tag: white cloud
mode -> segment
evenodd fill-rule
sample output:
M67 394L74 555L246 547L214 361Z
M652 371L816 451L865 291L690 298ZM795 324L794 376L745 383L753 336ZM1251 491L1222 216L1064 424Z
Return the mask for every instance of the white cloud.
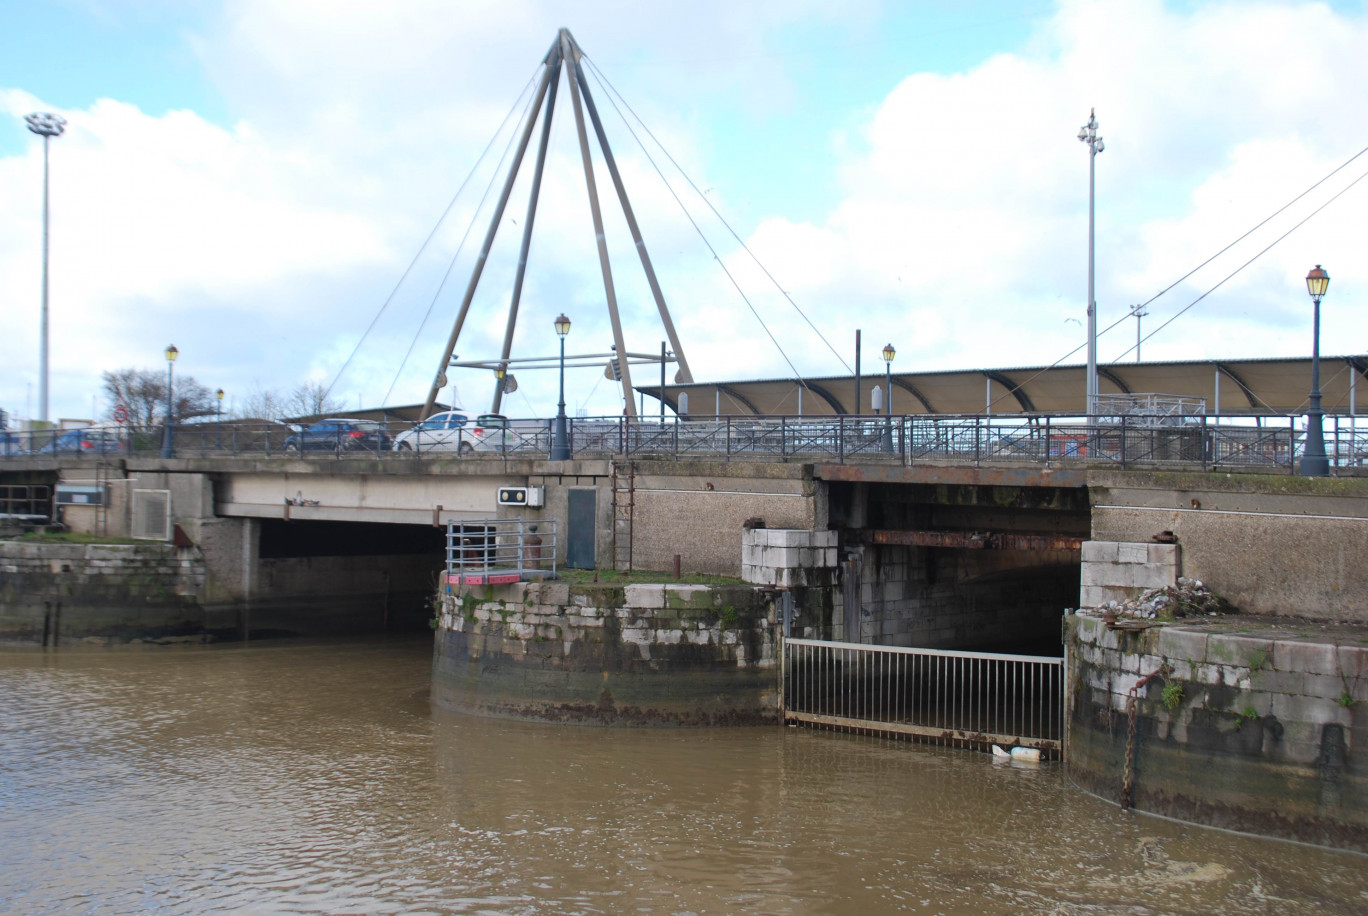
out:
M71 129L53 145L53 413L85 413L101 368L157 364L167 341L181 346L181 369L231 391L333 377L562 24L567 24L704 189L713 157L734 152L711 124L709 107L723 96L738 109L806 117L782 52L786 30L798 24L861 31L877 20L876 3L850 9L815 3L637 5L516 2L451 4L430 0L393 4L236 0L194 45L237 122L225 128L186 110L152 118L124 99L66 112ZM1098 163L1098 297L1104 326L1180 276L1363 146L1366 19L1303 3L1214 4L1179 13L1151 0L1104 4L1071 0L1042 22L1026 46L955 74L909 72L857 130L806 124L829 135L840 202L823 218L802 223L779 211L759 221L747 241L848 363L856 327L864 328L867 367L887 338L898 347L898 368L1047 364L1081 341L1086 262L1087 151L1073 136L1094 105L1108 146ZM1363 350L1368 321L1360 301L1363 183L1144 347L1147 358L1301 354L1309 345L1309 312L1299 277L1322 262L1335 278L1326 304L1325 349ZM789 369L622 128L605 93L592 83L644 233L697 378L788 374ZM514 352L551 355L550 319L564 309L574 317L570 352L604 351L611 340L568 95L563 84ZM484 235L490 205L475 213L491 159L387 311L340 386L349 403L380 400L428 307L433 313L393 396L396 402L422 398ZM5 303L0 404L19 408L36 373L41 147L33 141L22 155L0 158L0 300ZM840 363L682 184L681 194L789 356L805 373L838 373ZM467 358L498 353L526 203L527 175L519 179L458 352ZM631 348L654 352L663 336L606 170L596 173ZM1145 327L1155 327L1368 167L1362 159L1277 222L1153 305ZM554 377L526 374L509 410L546 411L554 404ZM591 410L617 411L610 385L581 370L571 380L572 407L594 389ZM0 110L17 117L46 104L14 88L0 91ZM436 306L431 298L472 215L475 226ZM1106 359L1132 344L1134 323L1126 321L1100 347ZM462 376L462 396L482 407L489 379ZM707 196L723 210L749 189L717 186Z
M1028 52L996 56L964 74L911 74L880 105L841 172L845 198L821 225L791 224L779 216L763 225L754 239L764 256L845 342L857 326L878 327L899 342L900 365L933 368L1049 363L1076 345L1086 294L1087 150L1073 135L1095 105L1108 148L1097 160L1097 298L1103 327L1163 288L1289 200L1361 147L1367 65L1359 51L1368 35L1363 17L1343 17L1318 4L1221 4L1180 15L1155 2L1068 2L1042 28ZM1309 309L1299 279L1314 262L1331 264L1341 298L1326 326L1331 349L1361 350L1368 325L1355 305L1368 275L1350 251L1366 241L1359 210L1367 181L1145 346L1147 359L1299 354L1309 350ZM1340 177L1153 306L1150 329L1214 284L1347 182ZM1105 359L1132 344L1133 323L1125 322L1099 347Z

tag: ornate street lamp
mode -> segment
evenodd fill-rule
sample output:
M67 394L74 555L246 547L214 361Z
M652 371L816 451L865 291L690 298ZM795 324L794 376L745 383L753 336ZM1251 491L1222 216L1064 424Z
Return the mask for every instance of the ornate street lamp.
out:
M1326 294L1330 278L1327 272L1318 264L1306 277L1307 289L1314 303L1313 318L1312 382L1307 413L1307 432L1300 473L1304 476L1329 476L1329 467L1323 436L1323 413L1321 400L1319 352L1320 307L1322 297Z
M559 392L558 411L555 422L550 460L567 460L571 457L567 433L567 419L565 409L564 382L565 350L565 338L570 331L571 321L563 313L556 318L554 323L555 331L560 340L559 379Z
M892 344L888 342L882 350L882 357L886 364L885 408L886 422L886 446L889 451L893 451L892 421L891 423L892 410L891 363L896 355L896 351Z
M167 407L161 458L169 459L174 457L173 427L174 417L173 382L173 366L178 354L178 349L173 345L169 345L165 351L165 356L168 362Z
M67 121L55 114L40 112L27 115L25 120L30 131L43 137L44 149L43 216L40 354L40 419L45 426L49 419L49 267L49 143L51 138L62 136Z
M218 427L216 431L216 447L221 448L221 436L222 432L221 425L221 416L222 404L225 394L224 389L218 388L215 393L216 401L216 426Z
M891 363L895 357L896 351L892 344L890 343L885 345L882 351L882 357L886 364L886 384L885 413L891 417L892 411L891 367Z
M1079 130L1078 139L1088 145L1090 150L1089 189L1088 260L1087 316L1088 320L1086 399L1087 414L1091 420L1096 414L1096 404L1098 393L1096 307L1094 291L1094 211L1095 189L1095 156L1106 148L1099 133L1094 108L1088 122Z

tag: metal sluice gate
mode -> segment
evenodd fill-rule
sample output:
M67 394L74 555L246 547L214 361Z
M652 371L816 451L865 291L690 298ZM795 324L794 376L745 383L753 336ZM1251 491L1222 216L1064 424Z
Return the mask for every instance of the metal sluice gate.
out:
M1044 756L1057 757L1062 752L1064 683L1062 658L867 645L791 638L783 640L783 678L781 702L784 722L952 746L986 749L990 746L1038 748Z

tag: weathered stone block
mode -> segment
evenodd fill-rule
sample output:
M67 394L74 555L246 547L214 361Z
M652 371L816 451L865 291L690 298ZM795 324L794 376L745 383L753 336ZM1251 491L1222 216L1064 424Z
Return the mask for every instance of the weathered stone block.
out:
M1262 667L1271 663L1274 655L1273 643L1270 639L1221 634L1212 634L1208 640L1206 657L1209 662L1244 667Z
M707 585L671 584L664 587L665 606L669 608L686 609L707 609L712 607L712 591Z
M1332 645L1320 643L1308 643L1289 641L1276 641L1273 646L1272 657L1273 666L1279 670L1300 672L1316 675L1336 675L1339 670L1337 648Z
M625 586L626 604L631 607L638 608L665 608L664 586L655 584L640 584Z
M1118 543L1117 548L1117 562L1123 564L1145 564L1148 560L1148 545L1141 543Z
M1338 703L1341 697L1350 691L1350 687L1353 683L1352 679L1346 679L1331 675L1308 675L1303 676L1302 694L1308 697L1332 700ZM1355 699L1350 693L1350 699Z
M778 567L798 567L802 565L801 558L801 550L795 547L779 546L771 546L764 549L763 554L763 564Z
M1275 671L1264 668L1251 673L1251 684L1254 689L1264 693L1277 694L1303 695L1305 691L1304 679L1308 676L1298 671Z
M1339 669L1338 673L1351 681L1361 680L1368 676L1368 650L1361 646L1338 646Z
M1115 542L1090 540L1082 542L1081 549L1081 559L1084 566L1095 563L1116 563L1119 545Z
M768 544L772 547L800 547L811 546L813 532L799 529L768 529Z
M1353 722L1350 710L1340 706L1334 699L1283 695L1273 696L1272 713L1285 723L1300 722L1320 726L1328 724L1338 724L1348 729Z
M1201 663L1206 657L1208 634L1176 627L1163 627L1160 632L1158 640L1158 650L1160 654L1172 660L1183 659Z
M1166 544L1152 543L1147 545L1147 563L1158 564L1172 568L1175 572L1175 584L1176 582L1176 572L1179 568L1180 548L1178 544Z
M548 582L543 582L534 586L540 591L535 603L563 606L569 603L569 587L568 583Z

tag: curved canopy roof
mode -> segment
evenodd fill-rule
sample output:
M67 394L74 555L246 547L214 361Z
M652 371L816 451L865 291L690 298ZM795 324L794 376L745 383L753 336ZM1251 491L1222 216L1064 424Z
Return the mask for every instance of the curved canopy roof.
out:
M1285 415L1306 412L1311 381L1311 359L1239 359L1111 364L1098 366L1100 395L1151 394L1205 400L1207 415ZM1085 414L1085 365L894 373L892 407L895 414L984 414L1043 413L1079 416ZM665 401L675 409L680 394L688 392L690 416L750 414L825 416L854 413L857 401L855 376L847 376L706 382L665 386ZM1368 355L1321 357L1323 408L1327 414L1350 415L1352 402L1360 414L1368 403ZM859 399L868 415L870 388L884 384L883 373L862 375ZM637 386L646 395L657 396L659 387Z

